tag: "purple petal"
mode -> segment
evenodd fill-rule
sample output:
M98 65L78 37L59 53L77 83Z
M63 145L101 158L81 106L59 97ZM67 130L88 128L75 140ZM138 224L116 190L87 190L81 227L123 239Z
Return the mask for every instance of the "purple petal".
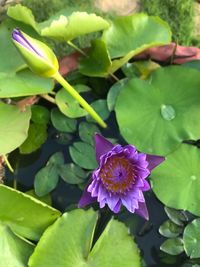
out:
M138 204L139 206L137 210L135 210L135 213L139 215L147 220L149 220L149 216L148 211L146 205L146 203L144 202L139 202Z
M87 185L86 188L85 188L81 198L79 201L78 206L78 208L81 208L87 205L96 201L98 199L96 198L91 196L91 193L87 191L88 187Z
M97 162L100 163L100 157L104 154L105 154L110 151L113 147L114 145L102 136L100 134L96 133L95 136L95 140L96 156Z
M165 157L159 156L154 155L146 154L146 159L148 162L149 163L148 168L150 171L160 164L165 160Z
M140 189L143 191L149 191L150 190L150 186L148 182L145 180L143 180L144 184L144 186Z
M119 196L113 195L109 196L107 198L107 203L110 209L114 212L116 212L114 211L118 209L115 207L118 207L120 200Z

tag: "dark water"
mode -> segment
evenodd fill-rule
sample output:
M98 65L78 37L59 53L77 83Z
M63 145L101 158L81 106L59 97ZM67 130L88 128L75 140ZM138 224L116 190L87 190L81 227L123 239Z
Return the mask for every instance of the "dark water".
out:
M147 192L145 196L150 216L150 221L148 222L138 216L125 211L116 217L125 223L130 229L131 234L133 234L138 245L141 251L142 256L145 262L147 267L182 266L181 261L181 257L177 258L175 263L172 265L167 265L160 261L160 253L159 248L161 244L165 239L158 233L158 228L167 218L166 214L165 214L163 205L158 201L152 192ZM58 144L55 138L57 134L55 129L51 128L49 130L49 136L47 141L40 150L30 155L21 156L16 150L11 156L10 159L13 166L17 163L19 165L14 177L17 181L18 188L23 191L26 191L33 188L33 183L35 175L39 169L45 165L49 157L56 152L62 152L65 158L65 162L71 162L68 149L69 144L65 145ZM54 207L64 212L69 205L77 203L81 195L81 190L76 186L67 184L60 179L58 186L52 193L52 201ZM113 128L107 129L105 135L112 137L118 138L123 145L124 141L118 136L113 136L112 133L118 133L117 125L113 125ZM6 184L12 184L13 176L13 175L6 171ZM78 140L76 134L70 142L70 145L74 140ZM111 118L112 123L113 124L113 119Z

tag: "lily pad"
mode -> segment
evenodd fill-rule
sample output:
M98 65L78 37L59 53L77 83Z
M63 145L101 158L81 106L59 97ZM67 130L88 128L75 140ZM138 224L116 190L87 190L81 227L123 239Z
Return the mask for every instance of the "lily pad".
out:
M81 122L79 125L79 135L82 141L83 141L93 146L94 144L94 137L95 133L100 133L100 131L98 127L94 124L85 122Z
M200 187L200 151L197 147L189 145L182 144L178 149L169 155L168 155L166 160L159 166L153 170L151 176L152 184L152 188L158 199L168 206L177 209L187 210L196 215L200 217L200 196L198 188Z
M34 123L41 124L47 124L49 121L50 117L50 113L48 109L40 105L33 105L31 108L32 114L31 119Z
M169 238L171 239L167 239L161 246L160 249L166 253L170 254L171 255L178 255L182 253L183 252L184 252L183 240L180 238Z
M16 106L4 104L5 103L0 102L0 155L3 155L8 153L12 151L18 147L24 142L27 137L28 133L29 123L31 117L31 113L30 108L28 108L23 112Z
M60 167L60 169L59 173L62 179L66 182L70 184L80 184L84 182L84 181L87 177L87 175L85 171L77 165L76 165L72 163L68 163L70 164L65 164Z
M184 247L187 255L191 258L200 258L200 230L199 232L200 226L200 219L196 219L186 226L183 235Z
M91 103L91 106L103 120L106 120L109 116L110 115L107 104L107 101L103 99L99 99ZM87 121L92 122L94 122L94 119L89 115L87 115Z
M45 229L50 225L59 217L60 213L59 211L30 196L11 188L0 184L0 202L5 204L0 205L0 221L10 227L12 231L19 235L32 240L39 240L40 237Z
M4 224L0 223L0 237L1 235L0 242L0 246L1 250L0 257L0 266L2 267L6 266L25 267L28 265L28 260L34 249L34 245L27 241L17 236L11 231L9 227Z
M103 32L102 39L106 44L111 58L116 58L123 57L120 59L114 60L110 69L110 72L114 72L123 65L131 59L132 57L153 46L157 46L166 44L171 42L171 32L169 27L167 23L157 17L149 16L145 14L133 14L128 16L122 16L117 18L111 23L110 27Z
M76 164L83 168L88 169L94 169L97 167L97 163L94 149L92 146L86 143L82 142L75 142L72 147L71 145L69 148L69 152L72 159Z
M134 144L140 150L152 154L167 155L178 147L183 140L193 139L194 140L199 139L200 135L200 126L199 122L200 110L199 102L200 96L200 92L199 88L200 80L199 72L193 69L182 67L173 66L159 69L153 72L149 79L145 81L135 78L126 83L118 96L115 108L117 119L120 129L122 135L128 143Z
M75 131L77 126L77 121L73 119L67 117L56 108L55 108L51 110L51 120L53 125L58 131L71 133Z
M40 240L36 248L29 261L29 267L35 267L37 266L44 267L48 266L53 267L57 266L62 267L73 267L77 266L94 267L128 267L132 266L137 267L141 266L138 249L132 239L128 234L128 229L120 222L113 220L110 221L101 235L92 248L92 246L97 218L97 213L91 210L85 211L76 209L68 213L66 213L59 219L56 222L52 227L48 228Z
M159 233L164 236L170 238L178 237L183 231L183 228L177 225L171 221L169 220L166 221L161 225L159 229Z

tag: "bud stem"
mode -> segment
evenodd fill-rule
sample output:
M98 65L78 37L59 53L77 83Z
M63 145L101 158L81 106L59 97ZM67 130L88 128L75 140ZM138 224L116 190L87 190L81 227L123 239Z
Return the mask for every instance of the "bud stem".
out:
M3 158L7 166L10 171L10 172L14 173L14 171L9 161L8 160L7 156L5 155L3 155Z
M98 124L104 128L108 127L107 126L105 123L92 107L87 103L73 87L63 78L59 72L58 72L52 77L59 83L70 93L72 97L78 101L79 103L90 115Z

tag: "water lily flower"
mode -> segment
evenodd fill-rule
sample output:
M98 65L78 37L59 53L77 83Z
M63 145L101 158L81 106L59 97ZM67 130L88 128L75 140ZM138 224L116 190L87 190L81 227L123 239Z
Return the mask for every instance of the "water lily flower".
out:
M23 57L30 69L35 73L41 76L46 77L51 77L58 72L59 66L58 61L54 53L53 52L47 45L42 42L35 39L29 36L20 30L18 29L14 29L12 33L12 38L15 45Z
M136 148L132 145L120 146L122 145L114 145L102 136L98 134L95 135L96 152L96 156L99 166L93 173L92 177L81 198L78 205L81 208L95 201L99 202L100 208L103 208L107 204L110 209L115 213L119 212L122 205L126 207L129 212L138 214L148 220L149 218L148 211L145 202L143 192L150 190L150 185L146 179L150 174L151 170L164 161L165 158L161 156L151 155L138 152Z

